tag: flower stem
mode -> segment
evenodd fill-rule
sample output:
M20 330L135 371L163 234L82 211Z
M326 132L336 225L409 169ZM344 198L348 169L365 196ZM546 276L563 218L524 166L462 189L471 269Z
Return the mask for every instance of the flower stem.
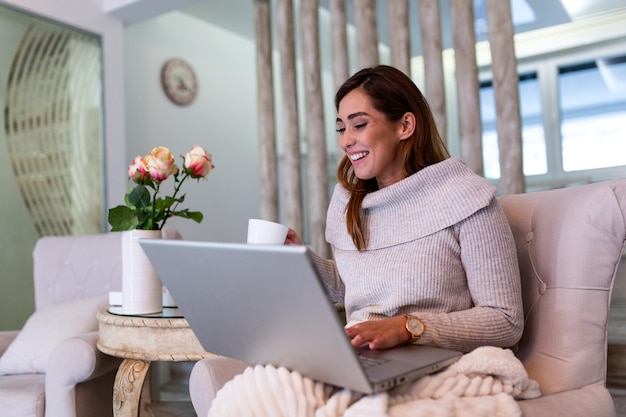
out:
M153 195L152 205L151 216L151 229L154 230L158 230L160 228L156 227L155 229L156 224L155 222L156 210L156 206L157 196L159 192L161 182L157 181L155 186L154 189L155 191Z
M175 184L174 192L172 196L172 198L176 200L177 195L184 181L188 178L190 174L186 172L184 172L183 178L179 181L177 177L175 177ZM177 201L176 202L172 208L172 209L168 208L164 217L164 219L161 225L162 230L167 220L171 215L171 213L175 212L177 207L180 203L181 202Z

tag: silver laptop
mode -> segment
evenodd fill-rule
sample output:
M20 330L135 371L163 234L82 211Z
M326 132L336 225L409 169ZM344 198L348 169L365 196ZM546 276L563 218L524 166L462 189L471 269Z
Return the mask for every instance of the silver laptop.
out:
M350 343L337 310L329 298L305 247L301 246L276 246L172 240L141 240L140 243L176 303L206 351L254 364L268 364L285 367L315 380L365 393L378 392L436 371L451 364L462 355L458 352L425 346L405 345L385 350L354 349Z

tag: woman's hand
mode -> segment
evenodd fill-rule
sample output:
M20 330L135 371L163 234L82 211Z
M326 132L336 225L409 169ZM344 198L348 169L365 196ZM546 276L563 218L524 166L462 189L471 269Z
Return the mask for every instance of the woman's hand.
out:
M287 234L284 244L287 245L303 245L302 241L300 239L297 234L294 230L290 228Z
M358 323L346 329L346 333L351 340L352 346L357 347L367 344L370 349L384 349L393 347L407 342L411 339L411 335L406 328L406 318L403 316L396 316L387 319Z

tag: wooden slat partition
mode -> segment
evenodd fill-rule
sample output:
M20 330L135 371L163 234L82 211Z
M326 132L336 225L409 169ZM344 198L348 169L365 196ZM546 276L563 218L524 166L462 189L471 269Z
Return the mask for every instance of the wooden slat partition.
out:
M337 91L338 89L349 76L349 65L347 39L347 30L346 9L344 0L330 0L332 52L332 61L333 75L334 91Z
M271 13L269 0L255 0L255 25L256 47L258 124L259 144L260 196L260 215L264 220L279 221L279 209L277 165L276 144L274 92L272 56L272 44Z
M461 157L474 172L482 176L483 172L482 143L482 127L480 110L478 70L476 61L474 19L473 3L466 0L451 0L452 23L456 76L460 145L461 143Z
M391 65L399 69L409 76L411 76L410 65L410 41L409 18L409 4L408 0L387 0L388 12L388 16L389 40L391 52Z
M358 63L359 69L379 65L378 39L376 11L376 0L354 0L356 19L357 45L358 55Z
M501 194L525 193L525 180L523 172L521 125L521 120L519 104L517 61L515 54L514 39L514 32L511 13L510 2L499 0L487 0L487 13L489 37L492 59L493 83L497 113L496 121L500 154L500 168L501 172L500 189Z
M301 164L299 123L297 89L294 20L293 4L292 0L277 0L278 11L279 45L280 56L283 127L285 149L284 150L284 180L286 224L302 236L303 229Z
M307 154L307 193L309 210L308 215L309 234L311 247L318 255L326 257L330 255L325 238L326 211L329 203L328 196L328 180L323 98L322 95L319 35L318 0L308 0L301 3L300 15L301 39L303 66L305 104L306 110L306 125L308 149Z
M438 0L419 0L419 13L420 29L422 44L422 52L424 63L424 68L425 88L423 92L432 110L439 133L445 141L447 137L447 123L446 100L443 63L442 54L442 34L441 27L440 6Z
M324 238L325 216L328 200L329 170L327 164L324 111L326 102L334 98L322 96L322 64L320 58L319 0L300 1L301 56L296 58L293 0L276 0L279 45L282 131L284 142L284 160L281 183L276 177L275 111L271 92L273 88L271 44L270 0L254 0L256 5L257 56L259 91L259 135L261 139L262 217L274 220L278 218L279 199L278 186L283 188L285 218L281 219L309 242L315 251L325 256L328 252ZM489 33L491 45L501 162L501 194L525 192L522 164L521 124L519 109L517 66L514 49L512 16L509 1L487 0ZM451 0L461 151L461 156L475 172L482 175L482 135L479 100L478 68L476 63L473 6L470 0ZM350 75L348 26L354 24L356 28L356 70L380 64L376 0L329 0L331 33L333 93ZM441 136L447 138L446 94L442 45L441 9L439 0L418 0L419 28L421 34L425 84L424 93L431 107ZM410 0L378 0L387 2L391 63L410 76ZM303 94L306 110L306 162L308 214L306 228L303 221L301 133L299 122L298 94ZM304 91L298 92L296 61L302 62ZM347 22L351 6L354 13L354 22ZM303 236L303 230L309 230L309 236Z

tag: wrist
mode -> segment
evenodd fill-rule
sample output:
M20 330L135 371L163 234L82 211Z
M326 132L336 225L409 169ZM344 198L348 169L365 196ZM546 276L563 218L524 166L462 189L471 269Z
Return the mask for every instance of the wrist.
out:
M407 326L407 315L401 315L403 316L398 316L404 319L400 321L400 322L402 326L402 330L401 331L403 336L402 339L402 343L410 343L413 337L413 335L409 330Z

